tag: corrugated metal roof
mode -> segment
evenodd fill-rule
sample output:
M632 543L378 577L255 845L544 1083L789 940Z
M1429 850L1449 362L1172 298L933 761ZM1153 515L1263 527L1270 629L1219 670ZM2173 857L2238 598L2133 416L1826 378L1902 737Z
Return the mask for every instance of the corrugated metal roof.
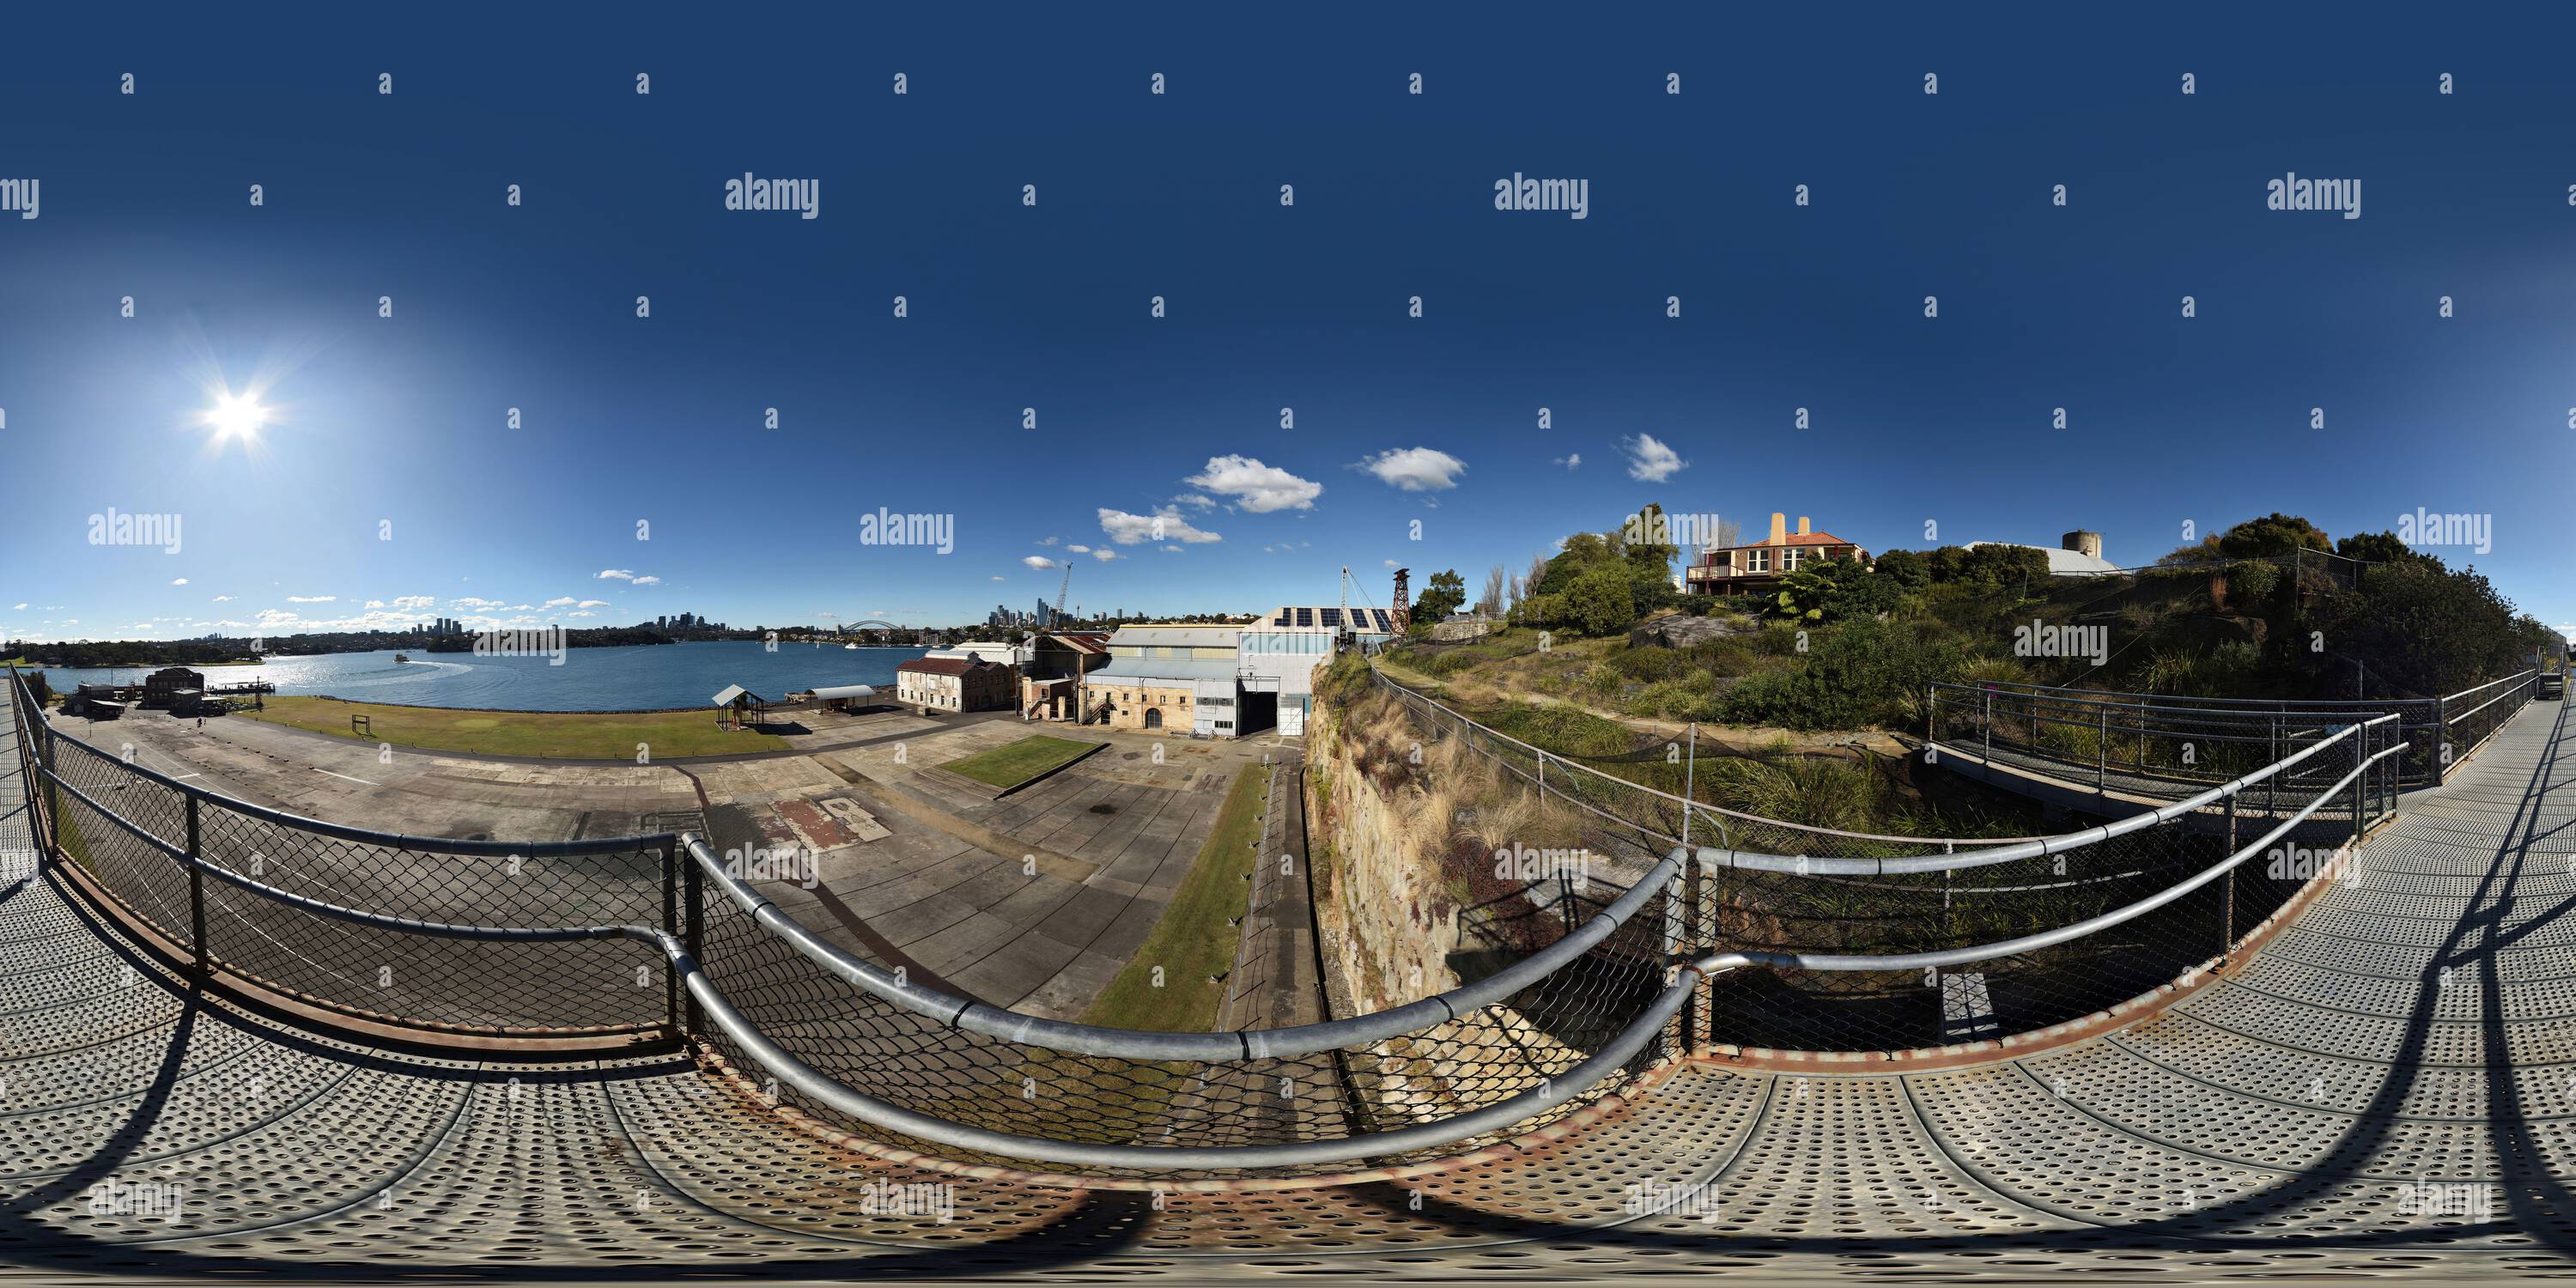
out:
M926 673L953 676L961 676L983 669L994 669L998 664L988 661L970 662L961 658L924 657L903 662L896 667L898 672Z
M1085 683L1095 686L1129 683L1143 684L1234 680L1237 674L1237 665L1234 661L1142 658L1115 658L1105 667L1088 675Z
M2006 542L1967 542L1962 548L1974 548L1981 545L1997 545L2040 550L2047 558L2050 574L2056 576L2082 576L2115 574L2125 570L2103 558L2067 549Z
M1108 641L1112 647L1188 646L1193 647L1231 647L1236 644L1242 628L1238 626L1160 626L1156 627L1121 627Z
M747 691L740 685L731 685L713 696L711 700L712 705L720 707L731 705L735 699L744 695Z
M830 686L816 687L810 695L817 700L833 700L851 698L861 698L874 696L877 691L874 686L862 684Z

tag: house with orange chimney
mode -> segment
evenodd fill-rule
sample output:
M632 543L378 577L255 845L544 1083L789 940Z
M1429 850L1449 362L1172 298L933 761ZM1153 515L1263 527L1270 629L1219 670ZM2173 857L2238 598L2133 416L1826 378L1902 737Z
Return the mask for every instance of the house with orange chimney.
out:
M1763 592L1774 588L1786 574L1806 564L1825 560L1866 562L1870 556L1864 548L1829 533L1811 531L1809 517L1799 516L1794 534L1788 530L1786 514L1772 513L1769 534L1763 541L1730 546L1708 546L1697 552L1685 569L1684 586L1688 593L1723 595Z

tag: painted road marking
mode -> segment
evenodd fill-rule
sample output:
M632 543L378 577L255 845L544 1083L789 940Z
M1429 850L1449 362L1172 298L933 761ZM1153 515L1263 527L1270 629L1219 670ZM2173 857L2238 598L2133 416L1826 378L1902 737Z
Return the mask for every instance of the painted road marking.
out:
M370 786L380 785L371 781L316 768L315 771L337 778Z

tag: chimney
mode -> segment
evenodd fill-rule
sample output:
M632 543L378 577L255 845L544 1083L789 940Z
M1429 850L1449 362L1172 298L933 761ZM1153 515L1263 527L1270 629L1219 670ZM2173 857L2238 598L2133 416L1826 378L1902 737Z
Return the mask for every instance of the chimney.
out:
M1771 515L1769 544L1786 544L1786 517L1784 513L1776 512Z
M1806 516L1800 516L1797 522L1797 535L1810 535L1810 519Z

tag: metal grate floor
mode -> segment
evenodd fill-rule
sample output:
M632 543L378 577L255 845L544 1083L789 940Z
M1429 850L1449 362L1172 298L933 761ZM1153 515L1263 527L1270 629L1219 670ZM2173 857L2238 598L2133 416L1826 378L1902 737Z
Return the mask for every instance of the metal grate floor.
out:
M1661 1273L2034 1279L2076 1267L2186 1277L2503 1275L2576 1270L2576 918L2576 732L2552 703L2532 705L2438 796L2375 840L2358 869L2248 968L2144 1026L2006 1064L1906 1077L1769 1075L1687 1065L1602 1123L1551 1145L1405 1182L1280 1193L1168 1196L1035 1190L871 1163L790 1131L673 1058L546 1065L442 1059L360 1048L277 1026L190 991L21 861L0 872L0 1273L295 1277L458 1276L1034 1277L1087 1283L1158 1275L1560 1282ZM30 852L19 781L0 777L0 855Z

